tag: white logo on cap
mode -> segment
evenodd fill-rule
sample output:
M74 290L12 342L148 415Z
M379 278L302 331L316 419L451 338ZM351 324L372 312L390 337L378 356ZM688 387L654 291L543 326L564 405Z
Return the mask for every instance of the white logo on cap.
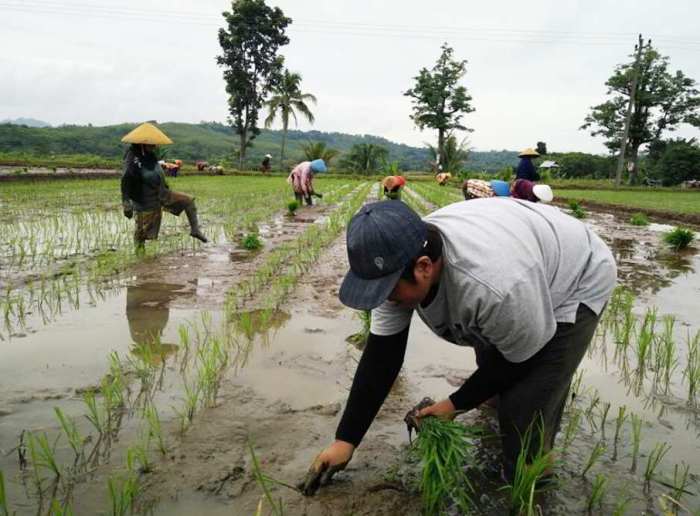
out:
M383 270L384 265L384 261L383 257L379 256L377 257L375 257L374 262L378 269Z

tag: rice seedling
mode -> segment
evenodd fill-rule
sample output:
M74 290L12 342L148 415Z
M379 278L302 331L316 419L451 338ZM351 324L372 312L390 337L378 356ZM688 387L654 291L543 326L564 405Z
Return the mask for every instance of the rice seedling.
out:
M300 205L298 201L295 200L288 202L287 207L288 213L290 216L294 216L297 210L299 209Z
M695 406L698 389L700 386L700 331L697 332L692 339L688 330L687 339L687 360L683 375L687 383L688 389L688 404Z
M571 214L578 219L582 219L587 217L587 213L580 204L579 202L575 201L570 201L568 205L569 209L571 210Z
M63 506L59 501L54 499L52 501L48 511L47 516L73 516L74 513L70 506L68 505Z
M541 482L553 465L553 456L551 451L546 451L544 443L544 432L541 421L531 423L521 441L521 449L516 462L512 486L506 486L510 491L510 515L535 516L536 512L535 498L538 491L542 490ZM535 436L533 430L537 423L540 427ZM533 441L536 437L537 443L533 451Z
M458 422L431 417L421 418L418 436L410 453L422 463L422 471L420 486L423 508L426 514L438 514L445 510L451 501L466 512L474 507L473 495L474 491L464 470L465 465L473 461L473 451L469 438L474 432Z
M657 381L663 381L664 391L667 395L668 393L672 373L677 367L678 363L676 346L674 336L674 328L676 320L673 315L666 315L663 319L663 332L660 337L660 341L656 348L656 367Z
M270 483L278 483L263 473L261 469L252 443L249 440L248 446L251 458L254 478L263 491L264 499L267 501L271 508L272 514L276 515L283 516L284 510L281 499L276 502L273 497L270 490ZM262 498L258 505L258 509L262 509Z
M649 493L651 486L651 481L653 480L654 474L660 463L671 448L671 446L666 443L657 443L654 448L649 454L644 474L645 484L645 490Z
M603 497L604 499L607 482L607 477L602 474L597 474L593 482L587 504L587 510L588 514L594 514L595 509L602 511Z
M664 242L676 251L687 248L693 240L695 235L693 231L689 229L681 227L677 227L672 230L664 234L663 238Z
M139 491L136 475L130 471L124 477L110 476L108 480L108 493L111 504L111 516L125 516L133 512L133 507L134 501Z
M83 400L87 408L88 412L85 416L95 429L99 435L103 435L107 429L106 422L107 416L104 414L103 409L99 406L97 404L94 391L88 390L83 395Z
M9 508L6 492L4 477L2 470L0 470L0 516L8 516L11 514Z
M642 419L638 416L632 412L631 416L632 430L632 464L630 470L632 473L636 472L639 453L640 444L641 440L641 435Z
M601 409L601 421L600 425L601 431L601 436L604 441L605 439L605 427L607 419L608 414L612 403L604 402Z
M652 354L652 347L655 340L655 327L657 315L657 308L651 308L646 311L645 316L641 324L637 340L636 354L637 362L636 374L637 380L635 393L639 395Z
M566 451L575 438L579 430L582 413L581 409L574 409L569 416L565 429L564 436L563 450Z
M261 248L263 244L258 234L256 233L247 233L242 240L242 246L247 250L253 251Z
M62 474L61 468L56 459L55 452L57 443L60 438L60 433L52 444L46 433L40 434L35 434L29 431L28 436L28 446L33 467L37 473L36 479L39 479L38 470L40 467L53 475L55 479L59 479Z
M626 406L624 405L619 407L618 411L618 415L616 419L615 426L615 430L613 444L613 450L612 461L614 462L617 460L618 446L621 431L627 417L626 410Z
M581 477L585 477L588 472L596 463L602 456L606 450L606 445L602 441L598 441L593 448L585 466L584 467L581 473Z
M632 499L626 489L623 493L617 495L617 501L612 512L612 516L624 516L627 512L627 510L632 501Z
M649 225L649 220L646 214L640 212L636 212L638 213L633 213L630 219L630 224L638 226L645 226Z
M190 383L185 376L183 384L185 391L184 407L182 411L174 409L180 421L180 433L184 434L187 429L192 422L198 406L201 392L199 382L194 382Z
M371 310L361 310L355 312L355 316L361 321L361 330L353 335L349 336L346 340L360 349L364 349L366 343L369 336L371 323Z
M130 471L137 471L142 474L146 474L152 472L152 463L149 456L150 444L150 434L146 431L140 432L138 441L130 446L127 451L127 466Z
M675 464L674 469L673 481L671 486L673 490L671 496L676 502L680 502L684 494L687 493L687 488L691 480L690 475L690 465L683 463L683 465Z
M596 389L591 398L589 404L585 411L585 415L593 433L597 432L597 424L596 420L594 416L595 410L597 408L601 401L599 393Z
M167 455L167 449L163 435L161 423L157 409L154 404L148 404L144 411L145 417L148 425L148 429L149 436L155 439L159 450L162 455Z
M74 420L66 416L59 407L54 407L54 411L61 427L68 440L69 445L73 451L75 456L75 464L77 464L80 459L84 457L84 440L80 433Z

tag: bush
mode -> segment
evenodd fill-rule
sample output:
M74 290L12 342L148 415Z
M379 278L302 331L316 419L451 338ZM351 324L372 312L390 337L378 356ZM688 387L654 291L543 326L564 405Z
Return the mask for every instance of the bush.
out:
M663 238L665 242L676 250L684 249L694 240L694 232L688 228L676 227L671 231L666 233Z
M256 250L262 248L262 241L257 233L248 233L243 239L242 244L245 249L250 250Z
M640 212L632 214L630 221L630 224L638 226L644 226L649 225L649 221L647 216L643 213Z

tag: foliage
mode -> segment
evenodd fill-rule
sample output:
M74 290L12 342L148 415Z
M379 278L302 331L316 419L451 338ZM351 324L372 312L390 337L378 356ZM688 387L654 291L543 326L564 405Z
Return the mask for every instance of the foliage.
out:
M294 120L296 126L297 122L297 112L304 116L312 125L314 121L314 117L307 104L307 100L316 103L316 97L311 94L301 92L300 85L302 78L300 74L285 69L284 73L279 83L273 87L271 98L264 103L269 108L269 113L264 123L267 129L271 126L278 113L282 122L282 129L283 135L280 154L280 162L283 163L285 158L285 151L290 115Z
M289 215L294 215L297 210L300 206L299 202L296 200L294 200L289 202L287 206L288 210Z
M641 212L633 213L630 219L630 224L638 226L645 226L649 225L649 220L646 214L645 214Z
M289 40L285 33L285 29L291 22L290 18L285 17L281 9L268 7L264 0L234 0L231 5L231 11L223 13L227 28L220 28L218 35L219 43L222 49L222 55L217 56L217 62L224 70L223 74L228 95L229 122L239 137L239 163L242 164L246 151L260 131L258 127L258 114L265 98L279 83L284 59L278 55L279 47L288 44Z
M443 155L446 135L455 130L470 130L462 124L461 120L464 115L474 111L470 103L472 97L468 95L466 87L459 84L466 72L466 60L454 60L454 50L446 43L441 46L442 52L432 70L423 67L415 78L415 85L403 94L413 99L413 111L411 118L419 129L432 128L438 130L438 141L437 148L440 155L440 162L446 170L446 162Z
M469 156L468 140L466 138L459 142L453 134L449 134L444 143L442 155L443 169L444 172L458 173L462 168ZM431 157L434 161L437 161L438 152L438 148L428 144Z
M262 241L257 233L250 233L245 235L242 241L242 245L245 249L250 250L256 250L262 248Z
M677 227L672 230L664 234L663 239L667 244L676 250L685 249L693 240L695 235L693 231L689 229L680 227Z
M687 180L700 180L700 147L694 138L688 140L681 138L655 142L650 146L648 176L661 180L664 185L675 185Z
M442 514L451 498L466 514L474 504L472 498L474 491L465 472L465 466L474 460L472 446L469 441L470 429L457 422L433 417L421 418L419 432L413 451L423 464L422 475L420 483L425 514Z
M585 210L582 207L577 201L570 201L568 205L570 210L571 210L573 216L579 219L587 218L586 217L587 215Z
M325 161L326 165L330 167L330 163L340 154L340 151L329 147L325 142L309 142L302 145L301 149L306 160L311 161L318 159L322 159Z
M596 178L607 178L611 177L614 171L615 161L610 157L602 156L579 152L572 152L568 153L553 153L547 158L556 161L559 166L554 172L557 177L562 178L581 178L585 177Z
M668 70L669 60L649 44L644 46L641 58L627 147L627 158L635 163L635 167L630 176L636 174L639 149L641 145L661 139L664 131L672 131L684 123L700 127L700 96L693 79L686 77L680 69L673 73ZM601 135L606 139L605 144L613 154L620 148L620 137L622 133L631 92L630 88L634 71L634 60L629 63L618 65L613 74L606 82L609 99L603 103L592 107L590 112L586 117L581 129L590 129L593 136Z
M388 150L384 147L370 143L366 144L355 144L347 153L342 156L340 165L343 169L359 172L365 174L370 174L377 171L388 156Z

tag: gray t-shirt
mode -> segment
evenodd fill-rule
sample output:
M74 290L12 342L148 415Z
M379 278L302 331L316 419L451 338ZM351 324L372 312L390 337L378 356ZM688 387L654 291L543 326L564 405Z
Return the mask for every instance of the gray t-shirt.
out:
M607 245L583 223L551 206L508 198L489 198L455 203L434 212L423 219L438 228L443 240L443 266L437 295L429 306L417 308L419 316L438 335L455 344L478 347L493 345L511 362L522 362L535 354L554 336L557 322L574 323L580 302L599 315L616 284L616 264ZM410 324L412 312L387 301L372 312L371 332L377 335L394 335Z

